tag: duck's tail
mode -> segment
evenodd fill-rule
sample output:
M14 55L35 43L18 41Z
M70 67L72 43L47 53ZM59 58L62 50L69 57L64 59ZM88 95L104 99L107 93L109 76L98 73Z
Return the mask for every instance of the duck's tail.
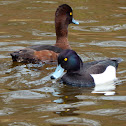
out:
M109 59L118 63L118 64L122 62L123 61L125 61L121 58L111 58Z

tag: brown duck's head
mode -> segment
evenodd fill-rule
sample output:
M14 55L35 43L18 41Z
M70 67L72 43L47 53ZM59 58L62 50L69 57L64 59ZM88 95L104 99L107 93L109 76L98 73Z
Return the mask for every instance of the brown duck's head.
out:
M78 22L74 20L73 16L73 12L72 8L68 5L67 4L63 4L59 6L56 11L55 16L55 21L56 31L59 29L66 29L70 23L79 24Z

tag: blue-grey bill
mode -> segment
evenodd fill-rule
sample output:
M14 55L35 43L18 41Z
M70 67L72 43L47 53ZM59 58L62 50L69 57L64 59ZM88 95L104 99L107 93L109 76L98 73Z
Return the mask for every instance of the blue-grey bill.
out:
M75 20L74 19L73 17L72 22L73 23L78 25L80 23Z
M60 66L62 65L58 65L55 71L51 76L52 79L57 79L63 75L64 71L64 69Z

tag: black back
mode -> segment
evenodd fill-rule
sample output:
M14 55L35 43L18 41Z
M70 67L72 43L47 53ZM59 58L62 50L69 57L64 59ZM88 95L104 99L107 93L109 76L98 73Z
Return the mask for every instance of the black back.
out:
M28 47L30 48L37 51L48 50L53 51L57 53L60 53L63 49L60 48L55 46L47 45L35 45Z

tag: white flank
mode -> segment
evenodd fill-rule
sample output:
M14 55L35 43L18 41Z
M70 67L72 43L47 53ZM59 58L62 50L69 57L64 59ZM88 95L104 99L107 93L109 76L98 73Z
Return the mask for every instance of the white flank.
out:
M115 67L111 66L108 66L104 72L100 74L90 74L93 78L96 85L106 83L110 81L112 81L116 79L117 79L116 76L116 71Z

